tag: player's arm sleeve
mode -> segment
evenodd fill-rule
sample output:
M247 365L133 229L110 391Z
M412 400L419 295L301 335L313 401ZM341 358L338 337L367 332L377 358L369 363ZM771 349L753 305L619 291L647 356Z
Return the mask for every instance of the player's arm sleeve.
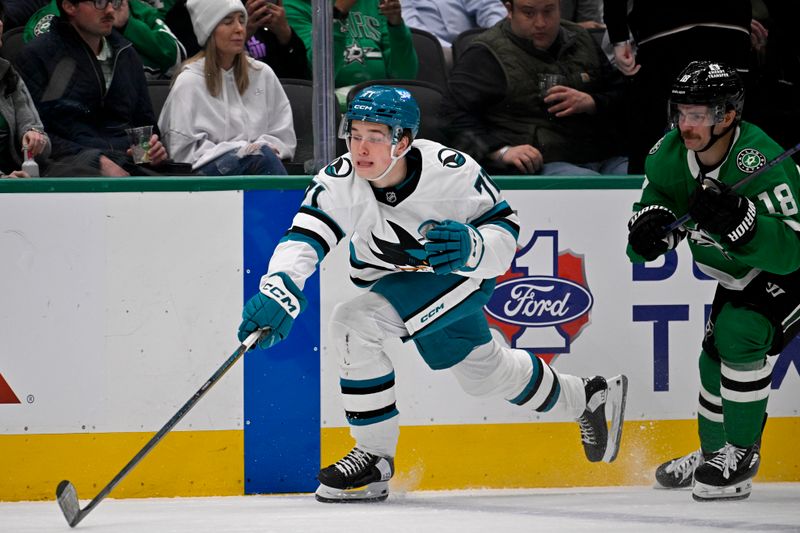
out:
M311 276L319 263L347 236L347 224L341 221L348 219L344 215L346 209L338 209L322 183L314 179L307 189L303 203L293 219L292 224L276 248L269 263L268 273L285 272L302 291L307 278Z
M482 258L475 270L467 272L457 272L461 275L485 279L496 277L506 272L510 266L516 253L519 234L519 219L517 214L503 197L501 191L486 172L480 168L474 183L477 201L476 205L479 215L470 218L469 222L480 234L483 240L484 249Z
M404 23L393 26L388 24L384 19L383 24L382 47L387 73L391 79L416 79L418 70L418 59L409 27Z
M795 167L791 164L792 170L789 176L781 169L776 169L769 172L770 184L766 189L756 195L748 194L757 209L757 227L755 235L752 240L741 246L729 246L727 250L730 255L743 262L756 268L781 275L793 272L800 268L800 215L798 211L797 185L800 181Z

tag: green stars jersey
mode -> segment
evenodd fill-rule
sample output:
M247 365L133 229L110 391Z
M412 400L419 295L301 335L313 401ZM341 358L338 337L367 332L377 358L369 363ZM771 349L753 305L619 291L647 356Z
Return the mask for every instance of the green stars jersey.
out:
M741 290L762 271L785 275L800 268L800 210L798 206L800 183L798 168L791 159L787 159L737 190L741 194L750 198L757 207L758 223L756 235L750 242L740 246L722 245L720 236L698 229L692 220L686 224L691 252L700 269L728 289ZM646 162L645 175L641 199L632 206L637 211L648 205L663 205L679 217L687 213L689 198L704 176L714 178L725 184L732 186L782 153L783 149L755 125L743 121L736 129L733 143L724 161L716 169L703 176L694 152L685 147L677 129L666 134L651 150ZM644 262L628 245L627 254L633 262Z

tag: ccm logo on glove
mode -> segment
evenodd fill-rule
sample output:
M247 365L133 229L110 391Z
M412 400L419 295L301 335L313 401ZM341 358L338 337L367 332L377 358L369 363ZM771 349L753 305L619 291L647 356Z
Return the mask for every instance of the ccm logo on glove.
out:
M301 310L300 304L297 298L286 287L283 280L280 276L265 276L261 278L260 292L276 301L292 318L297 318Z

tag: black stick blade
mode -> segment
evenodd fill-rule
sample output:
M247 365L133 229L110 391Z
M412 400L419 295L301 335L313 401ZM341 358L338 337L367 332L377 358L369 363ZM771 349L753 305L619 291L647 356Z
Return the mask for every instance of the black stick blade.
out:
M63 480L58 485L56 491L57 502L63 513L70 527L74 527L78 523L80 514L80 505L78 499L76 490L72 483L67 480Z

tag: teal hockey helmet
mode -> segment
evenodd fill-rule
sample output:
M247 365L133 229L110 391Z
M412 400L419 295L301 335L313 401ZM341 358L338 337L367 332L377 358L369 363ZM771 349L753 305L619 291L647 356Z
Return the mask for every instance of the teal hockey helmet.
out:
M388 125L392 133L392 143L396 144L400 139L404 130L410 130L413 140L418 133L420 122L420 109L415 99L408 90L397 87L378 85L363 88L351 101L340 126L339 136L344 139L349 134L352 121L356 120Z

